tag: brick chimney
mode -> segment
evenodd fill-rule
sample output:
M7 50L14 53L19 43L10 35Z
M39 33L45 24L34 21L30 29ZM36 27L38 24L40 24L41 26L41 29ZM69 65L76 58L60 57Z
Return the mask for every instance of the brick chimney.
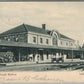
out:
M44 29L46 29L46 26L45 28L46 24L42 24L42 29L46 30Z

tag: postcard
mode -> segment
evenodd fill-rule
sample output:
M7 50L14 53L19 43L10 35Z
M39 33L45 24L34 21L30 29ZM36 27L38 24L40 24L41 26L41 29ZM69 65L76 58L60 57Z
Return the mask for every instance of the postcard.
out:
M36 1L38 2L0 2L0 82L3 83L73 83L83 83L84 81L84 2L57 2L40 2Z

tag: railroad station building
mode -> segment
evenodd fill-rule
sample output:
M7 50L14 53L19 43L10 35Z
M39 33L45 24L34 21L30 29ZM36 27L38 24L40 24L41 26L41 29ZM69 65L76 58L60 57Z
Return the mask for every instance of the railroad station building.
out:
M54 57L63 57L64 59L64 61L69 61L73 59L73 60L77 59L80 60L80 58L81 54L83 58L84 53L83 52L79 50L79 46L78 42L73 39L66 36L62 34L56 30L52 30L52 31L46 29L46 24L42 24L42 28L37 27L25 24L21 24L23 25L18 26L0 34L0 52L4 52L9 50L9 51L13 52L14 56L13 57L13 61L17 62L24 61L36 62L38 60L40 62L51 62L51 58Z

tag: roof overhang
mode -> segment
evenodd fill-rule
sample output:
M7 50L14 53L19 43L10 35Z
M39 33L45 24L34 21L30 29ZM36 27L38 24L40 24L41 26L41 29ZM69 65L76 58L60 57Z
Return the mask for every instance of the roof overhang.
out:
M80 49L72 48L67 47L66 49L66 47L62 47L54 46L44 45L32 44L19 42L6 41L0 41L0 46L7 47L5 46L10 47L28 47L33 48L46 49L55 49L68 50L73 50L80 51ZM82 51L82 50L81 49L81 51Z

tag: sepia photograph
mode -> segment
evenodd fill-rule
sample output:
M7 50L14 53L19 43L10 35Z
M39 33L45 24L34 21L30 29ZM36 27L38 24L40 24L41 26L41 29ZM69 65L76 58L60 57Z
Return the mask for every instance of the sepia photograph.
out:
M55 82L59 83L70 82L84 82L84 72L83 74L84 68L84 2L0 2L0 81L3 82L32 82Z

